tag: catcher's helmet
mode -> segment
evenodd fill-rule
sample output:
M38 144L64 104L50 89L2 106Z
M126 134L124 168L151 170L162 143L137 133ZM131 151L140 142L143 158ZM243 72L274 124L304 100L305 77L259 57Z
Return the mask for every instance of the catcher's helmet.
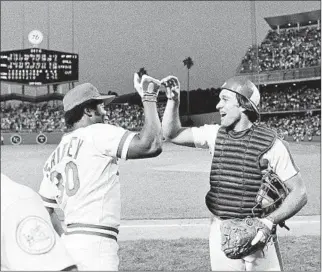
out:
M245 97L252 105L252 106L257 114L259 114L258 106L260 101L260 95L259 91L255 85L254 83L253 83L245 77L233 77L229 79L221 86L221 89L226 89L239 94Z

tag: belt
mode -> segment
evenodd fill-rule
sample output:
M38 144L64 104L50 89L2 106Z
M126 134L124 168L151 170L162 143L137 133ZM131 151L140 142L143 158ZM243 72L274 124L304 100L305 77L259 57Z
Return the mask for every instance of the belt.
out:
M92 224L76 223L70 223L72 224L67 224L67 230L65 233L65 235L77 234L94 235L112 239L116 241L117 241L117 235L120 231L116 228L107 226L96 225Z

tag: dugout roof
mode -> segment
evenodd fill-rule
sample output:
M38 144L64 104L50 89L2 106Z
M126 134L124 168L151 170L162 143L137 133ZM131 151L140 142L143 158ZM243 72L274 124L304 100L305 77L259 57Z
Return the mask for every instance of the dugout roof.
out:
M307 12L293 14L277 16L273 17L268 17L264 18L271 28L275 30L279 25L280 29L283 28L296 27L298 22L299 24L300 22L300 26L305 26L309 25L316 24L318 20L321 20L321 10L317 10L313 11Z

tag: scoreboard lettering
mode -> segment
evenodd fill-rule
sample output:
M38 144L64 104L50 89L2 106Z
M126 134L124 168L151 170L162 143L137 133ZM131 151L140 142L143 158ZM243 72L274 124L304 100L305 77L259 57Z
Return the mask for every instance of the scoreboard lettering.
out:
M60 83L65 82L78 81L78 70L79 61L78 54L35 48L31 48L29 49L7 51L2 51L0 54L0 80L5 81L23 84L34 85L40 85Z

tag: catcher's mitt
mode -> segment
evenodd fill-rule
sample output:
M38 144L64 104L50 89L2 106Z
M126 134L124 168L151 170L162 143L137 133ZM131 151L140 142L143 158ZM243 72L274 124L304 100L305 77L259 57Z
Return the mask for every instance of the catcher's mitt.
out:
M240 259L251 254L260 249L263 249L269 240L271 236L271 230L262 222L256 218L248 217L244 219L231 219L223 220L220 225L221 233L221 248L227 257L233 259ZM260 229L265 237L265 242L260 241L254 245L251 245L252 240L254 239L257 234Z

